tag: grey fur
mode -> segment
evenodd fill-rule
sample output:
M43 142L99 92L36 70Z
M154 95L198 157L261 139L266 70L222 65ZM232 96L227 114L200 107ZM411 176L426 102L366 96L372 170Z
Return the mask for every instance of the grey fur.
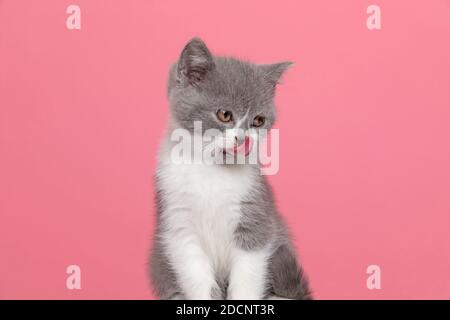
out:
M269 269L270 285L268 286L266 296L274 295L280 297L292 299L312 299L312 295L307 280L301 267L297 262L294 249L291 244L288 232L282 219L276 210L271 190L264 176L259 176L259 181L248 199L242 202L242 209L243 217L235 232L236 244L246 250L256 250L261 248L266 245L269 241L274 241L276 249L271 258Z
M234 126L234 123L222 123L213 116L218 109L230 110L238 119L248 113L247 121L242 124L243 129L249 129L255 116L264 115L267 119L261 128L270 129L275 120L275 111L273 101L276 86L283 73L292 63L288 62L266 65L258 65L236 59L212 56L205 44L200 39L193 39L184 48L178 61L170 70L168 89L168 96L171 109L172 123L192 131L194 121L202 121L203 130L214 128L222 131ZM254 250L264 247L269 241L276 246L269 262L269 276L266 296L274 295L291 299L311 299L311 293L301 267L298 263L285 225L275 207L271 190L264 176L254 175L258 177L252 192L241 203L242 217L234 234L236 246L246 250ZM150 260L152 284L156 294L162 299L179 298L183 296L159 238L162 226L161 215L165 205L160 185L156 176L156 189L157 223L152 254ZM228 276L224 270L216 275L219 289L212 292L212 296L218 298L226 298ZM260 169L255 165L255 170Z
M178 125L189 130L193 130L193 124L194 120L203 122L203 131L212 128L222 130L232 127L233 123L222 123L210 115L220 109L231 110L236 117L242 117L249 109L248 122L243 124L247 129L256 115L263 114L266 118L266 123L260 129L270 128L275 120L275 112L273 101L275 90L275 86L282 74L292 63L286 62L269 65L258 65L227 57L213 57L202 41L198 39L192 39L182 52L179 62L171 68L168 86L168 93L171 109L171 113ZM191 56L196 53L200 56Z

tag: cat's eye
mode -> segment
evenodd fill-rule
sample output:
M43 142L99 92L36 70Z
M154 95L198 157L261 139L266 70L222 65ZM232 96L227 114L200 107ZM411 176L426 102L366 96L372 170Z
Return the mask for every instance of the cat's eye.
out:
M232 121L233 119L232 113L231 112L226 110L221 109L217 111L217 116L219 120L226 123Z
M256 116L253 121L253 126L255 127L259 127L263 125L264 125L265 121L265 117L261 116Z

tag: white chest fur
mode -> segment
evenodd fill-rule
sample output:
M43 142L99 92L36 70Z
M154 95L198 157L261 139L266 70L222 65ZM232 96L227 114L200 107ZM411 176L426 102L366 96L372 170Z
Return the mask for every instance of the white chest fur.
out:
M158 174L160 186L163 190L165 207L163 214L166 232L164 236L170 242L177 241L180 246L185 245L191 241L199 244L210 259L213 268L217 271L228 268L233 242L233 234L241 216L240 204L250 190L252 178L252 170L244 166L228 166L201 164L174 164L168 159L163 158L159 167Z
M260 299L264 293L268 259L270 254L270 247L250 252L234 247L234 232L242 216L241 203L252 189L256 173L253 167L235 165L229 166L201 164L174 164L167 152L162 152L158 169L158 186L161 190L163 209L161 213L161 241L185 298L190 299L211 299L213 290L218 288L219 275L226 276L229 281L227 293L229 299Z

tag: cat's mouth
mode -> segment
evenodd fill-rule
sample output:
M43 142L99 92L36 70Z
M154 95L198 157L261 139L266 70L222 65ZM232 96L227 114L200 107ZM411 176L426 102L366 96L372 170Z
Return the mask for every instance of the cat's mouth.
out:
M243 155L248 156L251 150L253 142L251 138L248 136L246 136L243 142L239 145L235 144L233 147L224 149L224 153L226 153L232 155L245 154Z

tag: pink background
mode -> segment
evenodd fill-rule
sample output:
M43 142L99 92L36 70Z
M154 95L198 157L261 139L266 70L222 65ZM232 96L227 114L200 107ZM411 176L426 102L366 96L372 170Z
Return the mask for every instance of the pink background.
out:
M422 1L240 1L146 1L76 0L32 1L0 0L0 298L108 298L151 298L146 265L154 219L152 179L157 147L167 120L166 83L168 69L189 37L202 36L214 53L234 55L260 63L291 60L297 63L287 74L277 97L281 143L280 172L271 178L279 208L288 221L317 299L450 298L450 2L446 0ZM366 27L366 7L374 2L382 7L382 31L369 31ZM77 3L82 9L82 29L71 31L65 27L67 5ZM382 269L382 290L366 289L366 266L377 263ZM66 269L72 263L82 268L82 290L66 290Z

